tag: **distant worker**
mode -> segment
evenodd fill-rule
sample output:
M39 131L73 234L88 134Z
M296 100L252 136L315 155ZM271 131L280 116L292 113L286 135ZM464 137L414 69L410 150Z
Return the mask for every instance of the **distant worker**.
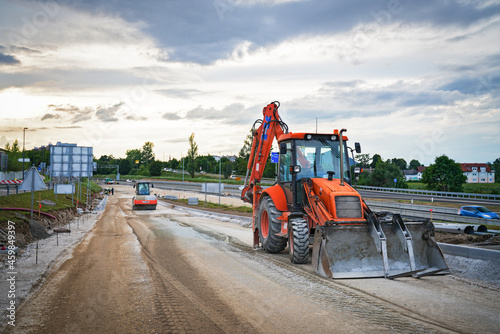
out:
M111 188L111 194L114 195L114 188Z

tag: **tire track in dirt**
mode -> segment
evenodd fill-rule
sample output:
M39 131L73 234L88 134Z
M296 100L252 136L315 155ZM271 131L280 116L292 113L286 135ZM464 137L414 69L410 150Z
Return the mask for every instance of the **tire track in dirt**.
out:
M393 304L384 299L344 285L340 282L321 277L304 269L301 265L291 264L289 258L266 253L262 250L256 250L229 236L217 234L180 221L181 225L188 226L200 233L208 236L214 239L214 244L218 247L242 255L249 260L247 264L254 270L273 281L277 281L291 289L325 308L329 308L334 312L343 312L347 314L354 314L358 317L369 321L390 331L395 331L399 333L414 333L418 332L435 333L457 333L455 329L418 314L413 314L411 310L403 309L398 305Z
M152 321L153 309L149 302L152 290L147 266L144 266L141 254L135 247L138 243L129 226L125 224L122 213L116 204L117 198L111 198L105 211L90 234L72 251L72 257L67 260L55 271L49 274L46 281L39 291L28 299L18 311L16 327L7 329L6 333L128 333L133 332L154 333L162 330Z
M217 293L206 283L206 279L190 266L188 261L184 256L182 250L178 248L173 237L163 231L155 230L154 225L145 222L147 215L140 219L136 216L132 215L126 218L128 223L134 231L142 247L142 252L150 271L155 289L153 301L155 309L155 318L162 323L162 333L255 333L260 331L245 320L237 316L228 305L218 298ZM120 201L120 207L125 211L130 209L125 201ZM144 224L147 224L148 231L144 232Z

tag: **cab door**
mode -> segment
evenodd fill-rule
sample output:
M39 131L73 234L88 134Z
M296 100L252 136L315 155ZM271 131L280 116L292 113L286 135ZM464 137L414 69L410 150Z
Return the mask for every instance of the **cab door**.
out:
M290 141L280 143L280 157L279 162L278 183L284 191L286 198L288 207L290 210L293 206L293 176L290 170L292 163L293 152L292 151L292 145L291 141Z

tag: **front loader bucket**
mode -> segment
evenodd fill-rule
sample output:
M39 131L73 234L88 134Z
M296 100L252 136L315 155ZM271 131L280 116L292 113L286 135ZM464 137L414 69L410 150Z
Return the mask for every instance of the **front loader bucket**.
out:
M314 238L312 263L317 273L324 276L334 278L357 278L380 277L392 278L412 275L417 277L444 272L448 270L441 251L434 240L432 234L433 228L431 223L423 222L410 223L408 228L398 215L394 215L393 222L380 222L373 216L369 216L368 224L350 225L317 226Z

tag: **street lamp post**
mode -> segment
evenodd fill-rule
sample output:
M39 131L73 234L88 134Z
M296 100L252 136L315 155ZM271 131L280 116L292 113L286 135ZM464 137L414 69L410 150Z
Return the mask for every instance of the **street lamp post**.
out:
M221 196L221 160L222 156L220 152L219 163L219 206L220 208Z
M25 170L24 166L25 152L25 130L29 129L25 127L24 129L23 127L23 154L22 171L22 177L24 182L24 178L25 174L24 176Z

